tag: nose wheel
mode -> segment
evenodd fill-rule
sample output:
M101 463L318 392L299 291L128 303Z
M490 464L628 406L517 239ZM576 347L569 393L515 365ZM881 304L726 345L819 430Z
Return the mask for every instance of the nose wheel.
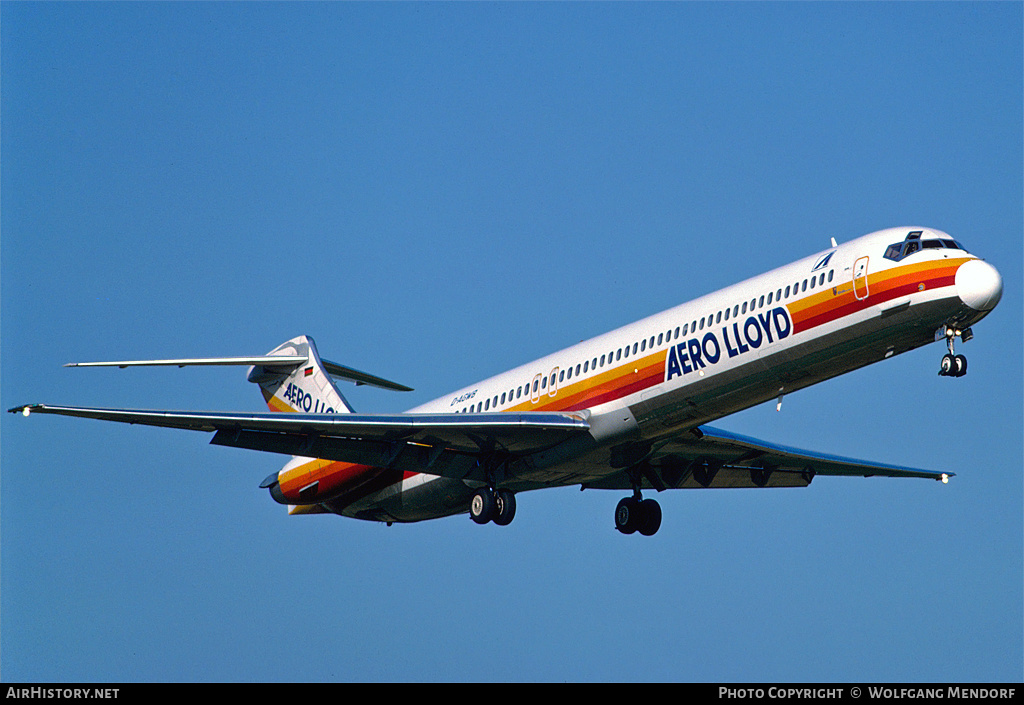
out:
M961 354L956 354L954 348L954 342L956 335L960 334L962 340L970 339L965 334L969 334L969 329L961 333L948 326L945 333L949 352L943 356L940 365L939 376L958 377L964 376L967 372L967 360L965 356Z

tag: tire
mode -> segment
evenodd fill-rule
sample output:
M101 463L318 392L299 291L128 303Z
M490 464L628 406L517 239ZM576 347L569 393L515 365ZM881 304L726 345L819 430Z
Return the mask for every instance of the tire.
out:
M955 358L955 376L960 377L964 376L967 372L967 358L963 355L957 355Z
M511 523L515 515L516 509L516 500L513 492L506 490L497 490L496 495L497 502L493 519L494 523L500 526L505 526Z
M479 524L485 524L492 520L496 513L496 504L494 493L486 488L480 488L474 494L471 500L470 507L470 514L473 521Z
M659 504L656 500L648 499L640 502L640 522L638 528L639 533L645 536L651 536L655 534L660 527L662 520L662 512Z
M956 362L954 356L950 354L945 354L942 359L939 374L942 376L955 376Z
M623 534L631 534L637 531L639 521L640 509L640 503L632 497L626 497L618 502L615 512L615 528Z

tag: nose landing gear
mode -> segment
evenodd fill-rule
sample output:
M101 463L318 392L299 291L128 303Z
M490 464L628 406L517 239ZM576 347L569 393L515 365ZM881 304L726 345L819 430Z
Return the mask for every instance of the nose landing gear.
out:
M961 338L962 342L968 340L972 337L970 329L962 331L956 330L952 327L946 326L945 333L949 352L942 358L938 374L941 376L956 377L961 377L965 375L967 371L967 360L965 356L961 354L956 354L954 348L954 340L958 334Z

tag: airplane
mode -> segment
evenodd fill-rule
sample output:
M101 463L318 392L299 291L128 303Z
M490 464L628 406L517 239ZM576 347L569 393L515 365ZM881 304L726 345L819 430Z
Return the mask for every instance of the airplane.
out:
M663 521L659 503L642 493L670 489L807 487L816 476L909 477L948 481L950 474L785 447L708 426L709 422L773 399L780 409L784 395L941 339L947 342L938 375L957 379L967 373L967 359L955 351L955 340L969 341L973 326L995 308L1003 293L1000 273L945 232L923 227L898 227L871 233L818 253L583 342L397 414L357 414L335 386L335 379L404 392L409 387L320 358L313 339L303 334L260 356L73 363L66 366L248 365L247 379L259 386L269 411L256 413L107 409L31 404L9 409L14 413L43 413L210 432L212 444L292 455L291 460L259 485L293 514L334 514L390 524L426 520L468 512L474 523L508 525L515 517L517 493L563 485L630 492L615 506L614 527L624 534L654 535Z

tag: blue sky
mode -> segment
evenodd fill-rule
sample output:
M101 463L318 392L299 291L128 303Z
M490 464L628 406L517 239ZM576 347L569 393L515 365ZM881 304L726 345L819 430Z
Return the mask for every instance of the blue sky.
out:
M393 528L329 516L291 517L257 485L286 458L207 445L208 435L53 417L0 419L0 674L7 681L634 680L723 681L1019 681L1022 677L1022 214L1022 6L1018 3L292 4L2 3L0 385L4 408L32 402L141 408L262 410L259 392L235 369L71 370L66 361L264 353L297 334L312 334L323 356L416 387L408 394L341 387L358 411L398 411L584 339L848 239L885 227L918 224L948 231L1003 272L1004 299L963 347L971 372L960 380L936 376L943 346L931 345L787 397L780 414L769 403L717 422L723 428L793 446L958 473L951 483L821 477L805 490L664 493L662 530L652 539L620 536L612 527L618 492L555 490L521 495L513 525L476 527L466 516Z

